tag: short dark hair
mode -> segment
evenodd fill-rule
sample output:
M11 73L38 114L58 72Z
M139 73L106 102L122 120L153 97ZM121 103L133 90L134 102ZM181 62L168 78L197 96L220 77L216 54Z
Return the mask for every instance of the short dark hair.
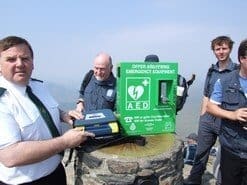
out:
M219 36L217 37L211 41L211 49L214 50L214 47L217 45L223 45L224 43L228 45L231 51L234 43L234 42L230 37L226 36Z
M4 51L12 47L20 44L24 44L27 45L28 49L29 48L31 55L32 59L34 56L33 51L31 46L28 41L23 38L15 36L9 36L7 37L6 37L0 40L0 52Z
M240 62L240 57L246 57L247 55L247 39L246 39L242 41L239 46L238 51L238 59Z
M159 62L159 57L158 56L154 54L151 54L146 56L144 61L147 62Z

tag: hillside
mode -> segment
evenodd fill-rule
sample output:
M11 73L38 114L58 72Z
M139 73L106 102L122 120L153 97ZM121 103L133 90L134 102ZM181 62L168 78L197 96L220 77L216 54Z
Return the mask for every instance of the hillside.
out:
M50 83L46 84L48 85L49 90L53 96L58 102L63 109L68 110L74 108L78 97L79 96L78 89L80 88L73 88L71 84L71 86L67 86L55 83L48 82Z
M202 88L198 86L200 85L194 84L193 84L189 90L189 95L183 109L179 112L178 113L176 123L176 133L182 137L182 138L186 137L189 133L193 132L197 132L198 122L201 103L202 95ZM75 106L76 101L78 97L79 93L78 94L79 87L78 85L74 85L72 84L68 85L64 85L53 83L48 83L48 87L50 91L54 97L59 103L62 109L66 110L73 109Z

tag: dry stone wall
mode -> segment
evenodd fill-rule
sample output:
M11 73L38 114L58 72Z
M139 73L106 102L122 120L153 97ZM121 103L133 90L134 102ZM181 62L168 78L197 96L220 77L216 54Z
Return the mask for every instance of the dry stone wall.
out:
M183 181L183 147L183 142L174 134L165 134L162 136L152 136L146 137L147 143L145 146L140 146L133 142L129 143L128 142L117 145L102 148L89 153L82 150L78 150L76 156L75 185L149 185L181 185Z

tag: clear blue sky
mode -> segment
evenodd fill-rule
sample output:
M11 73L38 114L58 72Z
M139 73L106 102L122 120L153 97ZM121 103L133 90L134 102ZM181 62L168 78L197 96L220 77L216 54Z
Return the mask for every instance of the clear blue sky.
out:
M92 0L88 1L84 0L43 0L41 1L29 0L22 1L18 0L1 1L0 15L1 19L0 38L10 35L15 35L23 37L30 41L35 53L35 67L33 76L46 81L56 82L65 85L75 85L77 89L86 71L92 67L92 61L96 54L101 51L105 51L112 55L115 65L121 61L143 61L146 55L152 53L159 55L161 61L174 61L179 63L179 72L188 78L192 72L197 75L197 84L201 84L201 80L204 80L206 71L210 64L215 62L215 58L210 49L210 41L215 37L219 35L229 35L235 42L234 49L231 58L237 62L236 51L240 41L247 37L246 11L247 5L247 1L241 0L143 0L124 0L120 1L114 0Z
M247 5L247 0L87 0L2 0L0 6L1 25L0 30L0 38L11 35L16 35L26 38L33 46L35 57L35 66L33 77L46 81L58 83L63 86L73 88L75 95L69 95L63 98L55 97L61 102L70 97L77 97L80 84L84 75L92 66L93 59L97 53L104 51L112 55L115 67L120 61L143 61L146 55L153 53L158 55L161 61L173 61L179 63L179 73L189 78L192 73L196 74L197 78L191 89L184 109L179 113L177 123L178 133L185 136L191 132L197 130L200 101L203 83L208 67L215 62L215 58L210 48L210 41L218 35L229 35L235 42L232 54L232 59L237 62L236 52L240 41L247 37L246 11ZM190 108L195 106L199 108Z

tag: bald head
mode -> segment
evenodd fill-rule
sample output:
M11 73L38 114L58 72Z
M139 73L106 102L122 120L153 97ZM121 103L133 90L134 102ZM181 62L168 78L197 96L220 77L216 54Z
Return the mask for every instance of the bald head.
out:
M94 75L98 81L104 81L108 79L112 71L112 67L113 67L112 63L112 59L110 55L106 53L100 53L95 57L94 62Z

